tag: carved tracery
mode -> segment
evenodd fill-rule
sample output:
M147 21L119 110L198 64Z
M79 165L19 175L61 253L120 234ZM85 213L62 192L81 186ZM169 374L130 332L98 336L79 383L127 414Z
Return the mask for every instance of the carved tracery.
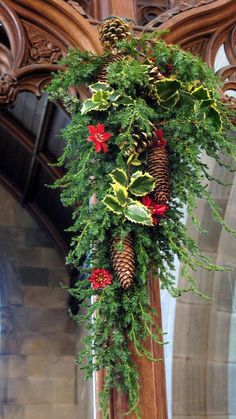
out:
M75 2L78 7L88 6L89 2L77 2L69 0L67 5L65 1L53 2L47 2L43 15L39 14L36 20L32 13L37 6L36 2L30 3L28 6L27 1L20 0L14 3L10 0L6 0L0 3L0 104L1 107L9 108L15 100L18 93L22 91L27 91L40 96L42 89L49 79L52 71L56 71L60 68L56 62L65 55L68 47L77 45L77 47L99 50L99 42L96 38L96 30L92 28L82 15L82 13L75 15L74 10L69 5L69 1L73 7ZM61 20L55 21L55 16L64 16Z
M155 28L159 26L173 17L187 10L190 10L213 2L217 0L174 0L144 1L140 0L138 3L139 13L140 19L143 19L143 24L147 24L150 27ZM144 3L146 5L140 5Z
M26 64L56 64L61 57L65 54L66 50L60 42L55 43L55 41L46 33L28 22L24 22L23 25L25 29L27 38L29 43L28 54L27 60Z

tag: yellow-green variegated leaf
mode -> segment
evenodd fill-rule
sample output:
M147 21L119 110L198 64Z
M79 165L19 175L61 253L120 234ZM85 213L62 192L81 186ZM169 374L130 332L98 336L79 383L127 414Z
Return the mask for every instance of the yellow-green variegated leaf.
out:
M133 195L138 196L143 196L150 193L154 188L155 186L155 180L150 174L146 173L143 174L141 171L138 171L132 175L131 180L129 186L129 190Z
M139 154L137 153L133 153L133 155L132 153L128 159L127 163L132 165L135 166L140 166L142 164L138 157L139 157Z
M121 185L120 183L113 183L112 186L114 193L118 201L121 206L125 206L127 201L128 195L128 191L126 187Z
M109 91L111 93L114 91L109 84L102 82L97 82L99 83L95 83L89 86L89 87L93 92L102 91Z
M197 87L191 91L191 94L194 98L195 99L203 101L211 99L211 96L209 90L203 86L198 86L200 87Z
M90 99L84 101L81 109L81 114L83 115L93 110L97 110L99 106L99 104L95 103Z
M104 199L103 198L103 203L106 205L109 210L116 214L122 214L123 212L123 208L120 204L116 197L115 197L111 195L106 195Z
M100 104L108 104L109 107L108 100L110 93L106 91L98 90L100 91L95 92L91 99L94 102Z
M127 206L124 211L124 214L126 218L130 221L134 223L136 223L149 226L153 226L153 222L151 214L149 210L143 205L138 201L135 201L130 199Z
M110 173L110 177L111 176L113 182L121 184L123 186L127 186L128 178L126 172L122 169L118 169L118 168L114 170Z
M160 80L156 83L156 89L160 104L165 107L168 108L175 106L179 100L180 95L179 92L181 85L180 81L173 79L169 78L165 78Z
M222 127L222 121L221 116L216 106L212 105L211 106L210 108L209 108L207 116L211 119L212 123L216 129L217 130L221 131Z
M205 116L207 118L211 120L212 124L215 128L217 130L221 130L222 128L222 121L220 113L217 107L217 104L211 99L204 101L201 102L200 108L204 110Z

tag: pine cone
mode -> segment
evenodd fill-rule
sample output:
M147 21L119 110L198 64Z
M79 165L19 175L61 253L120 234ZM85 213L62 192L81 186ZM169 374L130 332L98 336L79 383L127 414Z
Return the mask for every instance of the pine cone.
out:
M100 29L100 38L102 45L105 49L115 49L116 47L117 42L122 40L125 39L130 39L131 37L131 33L129 27L129 26L123 19L116 17L118 18L111 18L106 20L101 24Z
M168 153L165 145L159 145L154 142L153 146L150 149L148 156L147 169L150 175L156 179L156 184L153 193L155 201L159 204L165 204L169 201L170 197L170 183L169 162Z
M159 99L158 98L157 92L156 85L159 80L163 78L163 75L161 74L159 69L153 62L149 60L147 65L148 71L148 80L149 84L148 86L143 93L146 96L148 96L155 100Z
M127 235L123 242L123 251L119 252L115 247L114 244L120 242L120 238L116 238L112 239L111 248L111 258L114 269L117 275L119 281L124 289L127 290L133 283L133 279L135 268L135 256L133 246L133 241L130 235Z
M138 132L132 134L133 140L134 140L135 152L139 154L146 150L150 144L151 140L147 135L145 132Z
M102 82L107 83L107 66L112 63L123 60L126 56L125 55L120 53L121 54L114 54L106 58L104 64L99 72L97 76L97 80L98 82Z

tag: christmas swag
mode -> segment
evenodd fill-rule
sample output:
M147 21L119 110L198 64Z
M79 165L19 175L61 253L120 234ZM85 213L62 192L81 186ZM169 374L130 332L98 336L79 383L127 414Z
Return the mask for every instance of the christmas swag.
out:
M185 209L198 230L203 231L194 214L197 199L206 199L211 206L213 217L228 231L235 235L221 217L220 210L212 198L207 188L210 181L222 182L212 177L201 157L203 151L227 170L232 170L222 162L225 155L235 157L235 146L227 133L232 129L228 108L221 102L217 87L219 81L211 70L199 59L173 45L168 45L155 33L149 33L137 38L132 35L128 23L119 18L110 18L100 26L100 36L105 52L99 57L87 51L71 51L62 62L65 66L65 71L55 74L48 91L52 100L60 100L71 116L71 122L61 133L66 142L63 154L59 159L58 165L66 168L65 176L53 186L61 188L62 205L74 207L73 224L69 229L72 234L72 246L67 261L85 275L70 292L87 308L76 319L86 325L88 332L79 361L85 362L86 377L91 377L94 371L105 369L105 382L100 398L100 405L104 419L109 417L109 402L110 390L114 387L125 392L128 397L130 410L140 417L138 372L132 360L131 349L151 360L153 355L145 349L143 343L147 337L162 345L162 332L157 325L158 321L155 311L150 305L147 287L148 276L150 271L173 296L180 296L184 292L190 291L197 295L202 295L193 276L194 271L200 267L210 270L222 270L222 267L214 265L209 258L201 254L194 240L189 236L184 220ZM174 267L175 256L180 260L186 285L183 289L175 288ZM81 101L70 93L72 86L86 86L88 90L87 100ZM81 262L87 254L86 265Z

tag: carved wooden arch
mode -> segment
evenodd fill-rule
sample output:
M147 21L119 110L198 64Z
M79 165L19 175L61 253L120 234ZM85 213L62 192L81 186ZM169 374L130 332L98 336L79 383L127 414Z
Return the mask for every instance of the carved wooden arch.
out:
M37 152L35 142L30 140L28 133L17 128L5 112L9 108L11 108L18 94L22 92L29 92L40 97L43 88L50 79L51 72L60 69L57 63L58 59L65 55L69 47L76 47L82 50L88 49L98 54L101 50L96 28L91 25L87 19L71 6L62 0L27 1L21 0L17 1L5 0L0 0L0 102L0 112L2 122L7 129L13 131L19 142L31 155L31 167L35 167L38 161L41 165L50 175L53 180L61 176L61 170L47 164L53 162L50 156ZM31 213L52 239L62 257L68 252L67 244L62 238L61 233L43 212L33 204L25 201L25 192L18 191L13 183L1 175L0 180ZM45 116L48 125L52 110L49 103Z
M236 90L236 49L235 45L236 39L236 4L235 0L216 0L208 4L196 7L176 15L159 26L158 29L167 29L170 31L166 37L167 42L176 43L180 44L184 49L190 51L195 55L199 55L210 67L214 68L215 60L218 51L221 45L224 45L226 55L229 62L229 65L219 69L218 73L225 82L221 92L224 93L228 90ZM225 97L224 100L229 101L232 108L236 108L236 103L235 99ZM147 26L154 28L157 23L157 18Z
M96 29L90 25L88 21L65 2L61 0L54 0L42 2L37 0L33 1L22 0L16 1L6 0L0 2L0 10L1 22L5 30L9 40L9 48L4 45L0 45L0 105L4 106L9 105L15 100L18 93L22 91L29 91L39 96L43 87L48 81L51 72L59 69L57 62L66 52L69 47L77 47L83 50L88 49L98 53L101 51Z

